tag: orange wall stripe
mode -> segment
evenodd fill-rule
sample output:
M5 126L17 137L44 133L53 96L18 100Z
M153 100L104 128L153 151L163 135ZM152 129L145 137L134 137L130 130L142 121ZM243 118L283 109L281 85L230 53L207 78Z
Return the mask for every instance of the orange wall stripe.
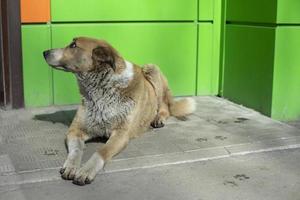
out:
M50 20L50 0L21 0L21 19L22 23L36 23L49 22Z

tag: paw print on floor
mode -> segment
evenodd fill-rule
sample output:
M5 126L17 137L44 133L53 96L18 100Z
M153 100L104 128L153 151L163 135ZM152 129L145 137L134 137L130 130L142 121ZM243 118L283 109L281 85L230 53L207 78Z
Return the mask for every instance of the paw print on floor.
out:
M235 123L243 123L250 120L250 119L243 117L238 117L236 118L229 118L221 120L211 119L206 119L206 121L210 123L223 125Z
M244 181L249 179L251 178L244 174L237 174L233 176L233 178L239 181ZM239 186L238 183L237 184L235 180L225 180L223 183L223 185L228 186L235 187Z
M222 141L227 139L227 137L223 136L215 136L215 139L219 140L223 140Z
M235 181L231 181L225 180L223 183L223 185L228 186L234 187L238 187L238 185Z
M251 178L244 174L236 174L238 175L232 176L236 179L242 181L249 179Z
M206 138L197 138L196 141L199 142L207 142L209 140Z
M228 124L229 122L225 120L220 120L210 119L205 120L210 123L217 124Z
M239 117L235 119L237 120L233 121L236 123L242 123L249 120L248 118Z
M44 151L44 155L51 156L57 155L59 152L59 150L55 149L47 149Z

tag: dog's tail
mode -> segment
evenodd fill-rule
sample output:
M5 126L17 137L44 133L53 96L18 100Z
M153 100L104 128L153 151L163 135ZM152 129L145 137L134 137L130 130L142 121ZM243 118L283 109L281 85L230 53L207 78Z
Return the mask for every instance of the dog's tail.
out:
M167 93L167 97L169 105L169 110L171 115L178 118L181 118L193 113L196 109L196 103L194 99L189 97L177 100L174 100L171 94L170 90L168 90Z

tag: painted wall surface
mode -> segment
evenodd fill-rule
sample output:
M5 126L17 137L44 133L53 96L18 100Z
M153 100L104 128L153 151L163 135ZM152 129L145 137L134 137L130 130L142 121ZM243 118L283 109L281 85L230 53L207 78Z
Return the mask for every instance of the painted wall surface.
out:
M222 86L222 95L227 98L237 103L254 109L266 115L271 115L273 74L275 39L275 28L271 24L276 22L276 1L271 0L247 0L243 1L237 0L227 0L226 11L225 41L224 56Z
M173 93L177 96L202 94L209 95L216 95L218 91L218 69L220 49L218 44L220 40L220 23L215 19L221 15L217 7L221 1L217 0L126 0L122 1L116 0L89 0L85 1L77 0L51 0L51 20L46 24L48 20L44 20L43 25L32 23L41 23L40 19L34 18L27 24L22 25L23 29L24 85L26 106L41 106L55 104L73 104L79 102L79 93L74 75L54 70L48 67L42 56L42 52L46 49L66 46L74 37L85 36L100 38L107 40L115 46L125 58L140 65L151 63L158 64L166 75ZM21 0L32 9L38 9L42 2L34 0ZM36 90L42 97L38 97ZM47 26L47 31L42 28ZM39 70L42 65L42 71Z
M267 115L271 115L272 89L273 74L274 52L275 28L265 27L260 27L240 25L227 25L226 30L226 39L224 69L224 76L223 95L228 99L259 111Z
M282 0L272 1L266 0L260 1L256 0L250 1L227 0L227 21L225 37L224 67L223 83L224 97L228 98L238 103L255 109L273 118L281 120L291 120L300 118L300 105L299 101L300 77L300 62L298 54L300 51L300 28L299 24L300 20L300 2L297 0Z
M54 48L64 46L71 42L73 37L80 36L88 36L107 40L128 60L137 64L141 65L155 62L161 69L167 77L172 90L175 95L195 95L196 85L196 51L197 25L190 23L116 23L112 24L80 24L58 25L53 25L52 30L52 45ZM55 71L53 79L54 81L54 103L59 104L74 103L78 102L78 93L76 81L69 75L63 72ZM68 95L65 94L67 90Z
M212 21L214 18L215 5L219 3L221 1L219 0L199 0L198 5L198 20L201 21Z
M223 11L224 1L216 0L199 0L199 8L198 31L198 40L197 77L197 95L218 95L219 91L219 83L221 59L222 49L222 45L223 23Z
M179 20L187 20L194 21L197 17L197 0L123 0L88 0L84 1L80 0L52 0L52 21L63 21L67 22L74 21L78 22L81 21L153 21L170 20L174 21Z
M289 24L299 24L300 22L300 1L298 0L276 0L278 1L277 8L277 23L284 24L282 23Z
M53 103L52 98L52 71L50 67L45 63L43 58L42 53L45 49L49 49L51 47L50 34L50 25L23 25L22 30L23 70L24 89L25 105L26 107L43 106L50 105Z
M226 16L226 20L228 21L235 22L239 22L246 23L244 22L266 23L275 23L276 21L277 0L225 0L227 1ZM286 0L281 0L284 1Z
M64 46L70 42L72 38L80 35L106 39L111 43L129 60L138 64L155 63L159 65L169 80L171 88L175 95L215 95L219 94L235 102L255 109L273 118L286 120L295 119L300 116L299 91L300 82L299 61L298 57L300 32L300 0L189 0L185 1L177 0L89 0L85 1L77 0L51 0L51 11L52 17L50 21L50 0L21 0L22 18L23 23L32 23L22 25L24 81L25 102L26 106L41 106L55 104L70 104L79 102L79 94L76 81L73 75L53 70L47 66L41 54L44 49ZM45 23L35 25L33 23Z
M198 58L198 62L197 79L198 77L197 86L197 95L210 95L214 93L213 89L213 79L214 81L213 70L213 24L211 23L202 23L198 25Z
M300 11L299 13L300 5L300 1L296 0L278 0L277 11L277 22L278 24L276 32L276 37L274 75L272 113L272 118L283 120L294 120L300 118L300 105L299 101L300 95L300 59L299 55L300 49Z
M49 22L50 20L50 0L22 0L20 1L21 11L21 19L22 23L42 23Z
M272 117L276 119L285 120L291 120L300 118L300 58L299 54L300 50L300 26L290 26L286 27L277 27L276 40L275 62L274 71L273 100L272 105Z

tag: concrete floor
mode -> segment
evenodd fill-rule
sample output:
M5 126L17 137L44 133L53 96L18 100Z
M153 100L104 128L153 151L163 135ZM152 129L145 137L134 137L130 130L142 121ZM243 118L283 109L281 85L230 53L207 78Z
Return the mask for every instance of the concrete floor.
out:
M299 129L300 129L300 120L296 120L294 121L287 122L287 124L290 124L288 125L293 126Z
M179 121L171 118L164 128L151 130L141 137L131 141L127 149L114 158L98 175L95 181L90 185L82 187L77 186L68 181L61 180L57 170L63 163L66 156L66 150L64 144L64 136L74 114L75 106L52 107L13 111L0 111L0 200L15 199L25 200L46 199L113 199L190 199L194 200L207 199L294 199L300 199L300 129L288 124L272 120L254 111L216 97L197 97L197 112L186 121ZM83 161L87 160L94 151L96 146L103 145L102 140L87 144Z

